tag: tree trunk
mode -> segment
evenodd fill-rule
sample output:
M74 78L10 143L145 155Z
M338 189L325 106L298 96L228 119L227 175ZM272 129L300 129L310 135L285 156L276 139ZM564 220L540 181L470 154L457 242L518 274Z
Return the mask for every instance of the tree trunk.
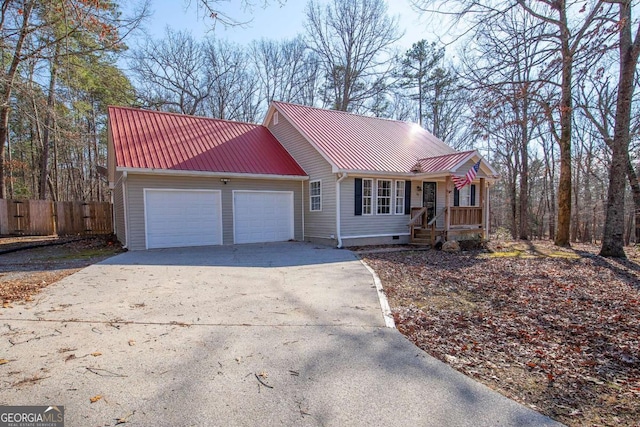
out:
M523 110L522 120L520 120L522 132L522 140L520 146L520 174L519 197L519 215L520 219L519 228L519 238L523 240L528 240L530 232L529 215L529 184L528 141L529 135L528 128L529 124L528 111L528 103L525 95L522 106Z
M46 191L48 183L48 178L49 166L48 168L49 159L51 132L53 126L55 102L55 91L57 76L57 65L59 53L59 48L60 44L56 44L53 58L51 60L49 89L43 134L43 144L40 162L39 189L39 199L46 200Z
M630 138L631 106L634 88L634 78L640 50L640 34L636 35L636 40L632 42L631 27L631 5L628 0L619 4L621 27L619 31L620 45L620 66L617 96L614 135L612 143L612 159L610 167L609 182L603 238L600 255L607 257L626 257L624 250L624 209L625 179L627 172L628 151Z
M5 147L7 142L9 129L8 124L10 109L10 102L13 86L19 65L22 59L22 48L25 40L28 34L29 19L35 2L28 2L24 8L22 15L22 24L19 36L12 57L8 72L3 77L4 82L1 87L0 110L0 198L6 198L5 177L5 172L4 168L5 160Z
M548 148L546 143L542 144L544 154L545 168L545 178L544 176L545 184L546 204L549 220L548 227L549 239L554 241L555 237L556 204L555 193L555 182L554 184L555 173L554 146L552 141Z
M629 182L632 192L634 204L635 220L635 243L638 244L640 243L640 181L633 166L631 159L627 151L627 178Z
M560 9L562 26L560 30L562 34L561 38L562 66L561 91L560 114L560 136L558 142L560 150L560 174L557 198L558 202L558 211L557 230L555 238L555 245L563 247L570 247L571 208L572 202L571 198L572 184L572 167L571 162L572 158L571 147L573 106L572 99L572 77L573 55L569 44L570 36L567 24L566 9Z
M585 191L584 198L584 203L585 209L582 217L583 223L583 232L582 241L588 243L592 243L593 239L592 223L591 219L592 205L591 179L593 158L592 146L591 142L587 156L587 162L584 180L584 187Z
M518 238L518 225L517 218L518 220L517 195L517 191L515 170L511 175L508 187L510 211L510 227L511 235L514 240Z
M581 168L577 167L575 170L575 175L574 179L572 183L573 203L572 210L572 219L570 237L571 242L574 243L579 240L580 216L581 207L579 201L580 194L579 190L581 183ZM582 161L582 157L583 153L581 151L576 160L576 164L580 165Z

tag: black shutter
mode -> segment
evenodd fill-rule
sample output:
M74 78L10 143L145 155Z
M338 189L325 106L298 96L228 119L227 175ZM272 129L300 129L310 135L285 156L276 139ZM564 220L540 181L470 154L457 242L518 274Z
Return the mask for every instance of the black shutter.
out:
M458 189L454 187L454 206L460 206L460 194Z
M471 206L475 206L476 204L476 185L471 185L470 207Z
M354 179L355 185L354 191L355 197L355 204L354 211L356 216L361 216L362 214L362 178L356 178Z
M404 211L405 215L409 215L410 214L411 204L411 181L407 180L406 182L405 180L405 196Z

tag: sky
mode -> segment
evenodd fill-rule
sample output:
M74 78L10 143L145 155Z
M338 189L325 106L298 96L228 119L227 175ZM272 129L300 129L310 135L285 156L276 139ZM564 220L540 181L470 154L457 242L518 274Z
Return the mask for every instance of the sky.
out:
M220 1L220 10L242 22L249 21L245 26L226 27L218 23L213 26L211 20L198 13L196 6L198 0L151 0L151 7L153 14L146 24L146 29L150 37L162 38L167 27L177 30L188 30L198 39L207 35L229 40L243 45L264 38L277 40L291 38L304 33L304 27L306 0L288 0L282 4L275 0L271 0L267 7L256 6L250 11L243 10L240 6L241 0ZM389 15L399 17L399 28L405 33L396 46L403 51L409 49L412 44L424 38L430 41L436 41L437 26L413 10L409 0L387 0Z

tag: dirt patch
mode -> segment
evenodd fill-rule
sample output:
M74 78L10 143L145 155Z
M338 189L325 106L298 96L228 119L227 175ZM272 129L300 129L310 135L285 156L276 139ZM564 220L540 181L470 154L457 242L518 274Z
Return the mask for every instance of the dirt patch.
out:
M575 245L573 249L560 249L547 242L495 242L490 246L493 250L451 254L436 251L365 254L365 259L379 274L390 302L398 329L424 350L457 369L510 397L571 426L585 425L638 426L640 422L640 258L637 249L627 248L628 260L609 260L597 256L598 247L588 245Z
M0 238L0 251L8 249L12 250L35 245L47 245L42 247L20 250L0 255L0 300L5 307L21 301L29 301L43 288L85 267L110 257L123 251L120 246L111 236L79 239L75 238L58 239L54 237Z

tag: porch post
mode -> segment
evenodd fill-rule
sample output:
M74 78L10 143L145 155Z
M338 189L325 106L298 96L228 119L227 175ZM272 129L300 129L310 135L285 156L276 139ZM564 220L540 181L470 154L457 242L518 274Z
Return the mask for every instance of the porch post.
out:
M450 196L450 186L451 180L449 174L445 178L445 235L445 240L448 240L449 235L450 223L450 212L449 208L451 204L450 201L451 197Z
M485 198L487 193L486 184L486 179L481 177L480 182L480 198L481 214L482 234L482 238L484 241L487 237L487 225L486 221L487 215L486 216L487 210L487 201Z
M490 226L490 208L491 210L490 203L490 189L489 182L486 183L485 198L485 232L488 239L488 235Z

